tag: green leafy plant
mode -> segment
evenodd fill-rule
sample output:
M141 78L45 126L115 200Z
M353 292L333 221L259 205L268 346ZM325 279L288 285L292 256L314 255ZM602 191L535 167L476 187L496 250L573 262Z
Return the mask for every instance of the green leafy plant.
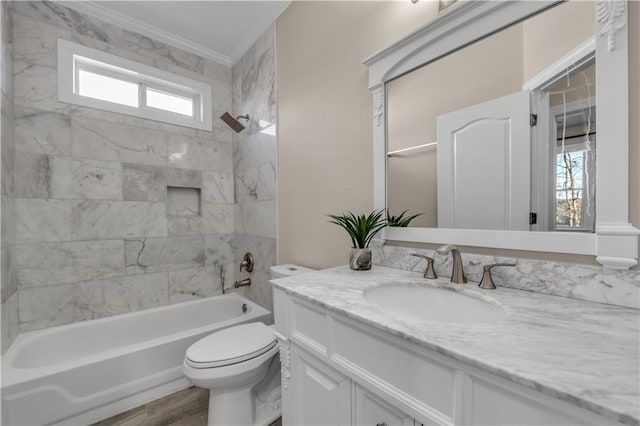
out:
M387 208L386 213L386 221L388 226L393 227L407 227L412 220L425 213L420 213L413 215L404 217L408 211L408 210L403 211L400 215L397 216L391 215L389 210Z
M340 215L327 215L331 218L330 222L340 226L346 230L352 242L354 248L368 248L369 243L378 231L387 226L387 222L384 217L384 210L375 210L368 215L355 215L350 212Z

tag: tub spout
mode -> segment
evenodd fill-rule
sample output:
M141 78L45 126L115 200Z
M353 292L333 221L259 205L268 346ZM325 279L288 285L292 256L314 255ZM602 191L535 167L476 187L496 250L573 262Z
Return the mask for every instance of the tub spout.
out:
M240 281L236 281L234 284L234 288L237 288L249 286L251 285L251 278L247 278Z

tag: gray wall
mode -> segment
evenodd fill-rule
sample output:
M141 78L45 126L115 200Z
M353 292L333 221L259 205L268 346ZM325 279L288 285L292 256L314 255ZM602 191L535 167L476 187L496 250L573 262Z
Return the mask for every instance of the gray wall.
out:
M11 3L2 1L0 9L0 31L1 35L0 54L1 68L2 72L0 78L0 138L1 150L0 173L1 190L0 213L1 268L0 272L1 302L1 340L0 349L3 354L16 337L18 330L18 302L17 281L15 265L16 214L15 209L13 177L14 153L13 120L12 57L12 34Z
M255 256L256 266L251 276L253 283L251 287L245 290L245 295L252 300L272 310L272 301L271 288L268 283L270 266L274 265L276 260L276 136L260 132L266 127L276 123L275 62L275 33L273 25L233 67L233 109L235 114L250 114L251 120L247 128L239 134L234 134L234 168L236 207L235 211L236 235L236 256L238 263L246 251L250 251ZM244 273L238 277L243 278L250 275Z
M231 68L75 12L54 2L16 2L13 6L15 137L15 187L17 215L16 254L20 332L134 311L219 294L221 290L220 266L224 268L227 287L233 283L235 270L234 245L233 141L230 129L217 118L224 110L232 110ZM56 38L65 39L207 83L213 86L214 130L208 132L57 102L56 72ZM201 217L169 217L166 211L166 189L167 185L200 187L202 196Z

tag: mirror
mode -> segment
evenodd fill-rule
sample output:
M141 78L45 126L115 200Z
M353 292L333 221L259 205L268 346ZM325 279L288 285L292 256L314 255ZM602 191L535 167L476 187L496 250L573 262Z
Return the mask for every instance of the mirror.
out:
M513 222L493 229L439 227L441 206L455 208L456 194L446 203L437 202L432 212L419 217L413 227L387 227L380 232L381 240L438 244L447 243L465 246L585 255L595 255L595 260L606 268L627 269L638 264L640 230L629 222L629 72L629 44L635 49L635 41L629 38L627 0L612 0L587 3L550 0L533 1L475 2L457 2L436 18L388 47L363 60L368 69L373 110L373 208L413 209L409 202L429 193L434 181L419 180L417 174L397 185L389 179L389 151L430 144L437 140L437 113L435 126L426 119L427 109L469 95L471 88L483 90L503 81L506 69L516 67L522 70L521 86L503 96L526 92L529 97L529 108L514 114L512 121L499 114L494 120L478 120L483 126L457 124L454 120L440 120L456 134L456 144L464 139L475 140L474 132L489 142L465 153L464 165L479 163L495 177L491 184L477 185L473 174L466 182L478 192L465 194L480 200L463 211L473 220L477 217L492 218L483 208L501 204L510 216L522 221L522 215L513 213L529 199L529 214L534 208L536 223L526 230L512 229ZM457 83L442 100L434 99L440 84L430 93L421 86L408 86L403 112L397 113L398 101L388 102L400 83L414 74L449 61L454 54L517 27L530 36L516 41L522 50L522 60L498 68L498 74L488 73L483 58L459 66ZM504 134L526 121L530 111L538 117L529 134L529 162L519 162L529 173L505 165L504 160L526 155L526 150L513 138L502 144L506 149L496 150L491 141ZM569 106L570 96L565 93L561 112L552 104L559 88L577 85L593 72L589 68L595 62L596 83L586 100ZM449 161L459 153L439 143L436 149L436 165L421 167L435 172L435 196L448 193L437 189L440 182L451 185L452 180L440 179L437 152L443 153L444 160ZM525 202L504 204L485 202L483 192L503 184L504 199L521 197ZM440 111L441 115L471 109L501 98L497 95ZM493 57L504 64L510 39L498 46L499 54ZM530 180L528 184L503 178L513 172ZM572 173L563 173L565 160L583 162L572 167ZM577 124L590 139L579 144L580 133L573 133ZM394 202L398 188L406 194L401 206ZM390 133L389 127L399 116L404 121ZM396 129L401 129L413 142L403 142ZM467 81L460 78L464 66L469 69ZM511 187L524 188L529 193L522 198L522 191L513 191ZM574 25L584 21L584 33ZM597 119L597 150L595 130L594 115ZM435 219L429 227L421 221ZM475 77L483 73L489 76L483 80ZM491 156L483 155L490 151L499 153ZM409 214L423 211L420 206ZM595 86L597 90L597 106L594 99ZM595 232L589 231L594 220ZM524 53L538 51L538 56ZM483 162L475 161L481 154Z
M561 4L466 46L386 83L387 119L387 206L393 216L407 209L409 214L424 213L410 223L410 227L529 231L578 232L593 233L595 229L596 188L595 184L596 120L597 109L595 73L594 2L573 0Z

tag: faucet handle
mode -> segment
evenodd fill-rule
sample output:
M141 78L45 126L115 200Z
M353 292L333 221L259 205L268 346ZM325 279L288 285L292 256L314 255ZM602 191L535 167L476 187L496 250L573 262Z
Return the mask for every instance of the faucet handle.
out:
M250 273L253 271L254 265L254 260L253 256L250 252L246 252L244 256L242 261L240 264L239 270L241 273L243 269Z
M494 263L496 264L491 264L483 266L483 276L478 286L483 289L491 290L496 289L491 273L491 269L494 267L511 266L516 266L516 264L508 263Z
M427 260L427 267L423 276L425 278L431 279L435 279L438 278L434 268L434 259L430 257L424 255L413 253L412 256L418 257Z
M455 252L459 252L458 248L455 245L451 244L446 244L436 249L436 253L442 255L444 255L448 254L453 251Z

